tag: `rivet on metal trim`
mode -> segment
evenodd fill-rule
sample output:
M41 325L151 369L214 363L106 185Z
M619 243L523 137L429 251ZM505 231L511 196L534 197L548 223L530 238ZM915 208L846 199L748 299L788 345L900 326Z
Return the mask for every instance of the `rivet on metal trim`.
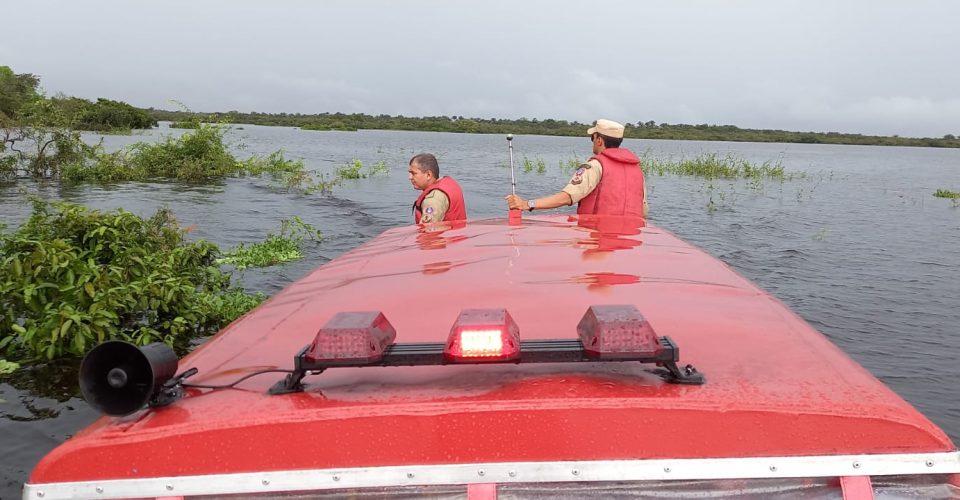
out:
M925 463L927 467L933 467L934 465L934 461L930 460L927 460Z
M166 488L168 491L172 491L174 488L175 487L171 484L167 484L166 487Z
M340 475L335 475L331 478L335 481L340 481L341 478Z
M772 472L776 472L778 468L774 465L770 465L772 466L769 466L769 470Z
M485 475L485 471L482 469L481 469L477 472L479 476L483 476Z
M103 487L97 486L95 489L97 493L103 493L104 490Z
M270 481L266 479L265 479L261 481L263 486L268 486L270 483Z
M37 491L37 496L40 497L44 497L45 495L46 494L42 491Z
M516 471L511 470L511 471L508 472L508 475L511 477L516 477L517 474Z
M411 472L408 472L406 475L407 478L409 479L413 479L415 476L415 474Z
M665 473L669 473L671 472L671 468L669 467L664 467L664 469L663 469Z
M578 469L574 469L570 472L575 476L579 476L580 472Z
M861 464L859 461L856 461L852 463L853 468L860 468Z

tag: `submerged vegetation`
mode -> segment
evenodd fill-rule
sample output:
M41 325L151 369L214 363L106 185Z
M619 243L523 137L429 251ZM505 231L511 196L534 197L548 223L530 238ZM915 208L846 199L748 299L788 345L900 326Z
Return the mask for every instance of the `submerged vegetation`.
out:
M67 203L50 204L35 199L32 216L14 233L0 233L0 358L29 361L82 355L90 347L105 340L120 339L143 345L157 341L184 348L191 339L212 334L263 300L263 294L251 295L231 285L230 275L221 271L215 262L220 252L216 245L205 241L188 242L170 212L161 208L149 219L124 211L102 212Z
M249 245L241 244L223 254L223 257L216 260L216 264L225 264L234 266L238 271L251 267L266 267L303 258L302 248L305 240L319 241L322 237L322 233L311 225L304 222L298 217L294 216L290 220L281 220L281 229L279 234L268 234L265 241Z
M94 147L89 157L64 165L61 176L62 180L76 182L103 182L140 181L154 179L175 179L194 182L237 175L288 174L303 171L302 161L286 160L280 150L266 157L257 156L241 161L234 157L224 139L228 126L212 124L199 124L197 128L178 137L168 137L160 143L139 142L117 152L107 153L100 147Z
M956 199L960 199L960 192L947 190L943 189L938 189L934 194L935 197L948 198Z
M570 158L563 159L559 160L559 164L558 165L561 172L566 173L572 173L580 167L587 160L582 160L577 156L575 155Z
M280 150L265 156L257 155L241 160L234 155L225 137L230 128L227 124L202 122L194 117L177 125L190 130L178 137L168 136L158 143L138 142L117 151L107 152L101 143L91 144L84 142L79 131L71 127L63 118L62 110L51 101L37 97L33 101L10 104L3 102L9 109L0 113L3 126L4 141L0 143L0 182L14 182L24 179L49 179L72 183L88 182L111 183L132 181L177 180L195 183L230 177L268 174L288 190L294 189L307 193L328 193L344 179L356 179L389 174L389 168L384 160L364 169L360 159L338 169L331 178L327 173L306 171L302 160L288 160ZM28 79L25 85L27 95L36 81Z
M739 195L736 189L745 183L748 189L756 192L765 191L768 180L781 186L787 181L800 180L808 181L797 187L797 202L808 199L823 179L825 174L811 176L806 173L787 172L780 159L756 164L734 154L702 153L693 157L658 157L647 152L643 155L642 166L647 175L649 191L652 185L651 176L669 175L694 177L702 180L703 183L699 190L706 195L706 207L709 213L734 205Z
M935 197L950 199L954 206L960 206L960 192L943 189L938 189L934 194Z
M358 159L353 159L350 163L341 166L336 169L336 178L346 180L351 179L359 179L387 175L389 172L389 167L385 161L381 160L370 166L365 170L362 162Z
M522 161L522 168L524 173L529 173L535 170L537 173L542 174L546 172L546 164L544 160L538 156L533 160L529 159L525 154Z
M643 168L646 173L660 175L669 174L694 176L709 179L763 179L788 180L798 175L786 173L781 161L767 161L760 164L756 164L733 154L721 155L717 153L705 153L692 158L681 158L677 160L670 158L645 158L643 162Z
M189 243L170 212L163 208L147 219L125 211L102 212L67 203L51 204L34 199L32 216L14 233L0 233L0 374L18 369L19 363L82 356L88 348L108 340L124 340L141 345L162 341L185 352L191 341L214 333L267 298L261 293L251 294L231 284L231 275L220 268L225 264L240 269L270 266L302 258L304 243L321 239L321 232L297 217L282 221L280 233L268 235L265 242L239 246L223 254L215 244L201 240Z

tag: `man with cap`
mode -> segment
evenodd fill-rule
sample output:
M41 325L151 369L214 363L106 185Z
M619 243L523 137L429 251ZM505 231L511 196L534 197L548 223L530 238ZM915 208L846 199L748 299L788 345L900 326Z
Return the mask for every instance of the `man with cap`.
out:
M467 216L462 190L456 181L451 177L447 176L440 178L438 162L434 155L427 153L415 155L410 161L408 172L410 181L415 189L423 191L413 205L414 222L418 224L445 221L465 220Z
M506 200L510 209L524 209L528 210L549 209L578 203L577 214L625 215L646 217L647 207L644 177L638 157L628 149L619 147L623 140L624 126L611 120L600 119L586 131L591 138L593 156L584 164L579 167L569 182L560 192L540 198L526 200L516 195L507 195Z

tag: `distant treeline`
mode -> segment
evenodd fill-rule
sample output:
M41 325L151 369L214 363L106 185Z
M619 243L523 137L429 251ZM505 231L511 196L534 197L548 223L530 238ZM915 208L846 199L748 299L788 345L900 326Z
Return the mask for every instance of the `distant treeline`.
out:
M10 145L24 138L23 128L49 127L54 126L78 130L104 132L128 132L132 129L150 128L156 125L156 120L145 111L124 102L101 98L93 102L82 98L60 95L48 98L39 91L40 78L30 73L17 74L7 66L0 66L0 132ZM0 145L0 152L4 151L3 145Z
M60 107L60 111L67 119L67 123L71 125L78 130L106 132L150 128L157 125L157 121L146 112L127 103L103 98L99 98L94 102L76 97L57 96L50 99L51 106Z
M199 113L150 109L146 111L157 121L188 122L196 119L260 125L298 127L310 130L357 130L364 129L425 131L486 134L518 134L568 136L582 136L589 125L561 120L467 118L459 116L406 117L402 116L333 113L311 114L292 114L244 113L233 111L222 113ZM647 122L626 123L625 137L644 139L670 139L716 141L801 143L847 144L938 147L960 147L960 139L951 134L938 138L908 138L896 136L875 136L830 132L798 132L762 129L744 129L730 125L694 125Z

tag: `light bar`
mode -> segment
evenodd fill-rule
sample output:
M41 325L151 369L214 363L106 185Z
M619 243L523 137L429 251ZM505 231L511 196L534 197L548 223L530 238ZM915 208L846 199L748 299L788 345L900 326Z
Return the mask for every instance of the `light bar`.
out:
M322 328L312 344L305 346L294 358L294 370L271 387L270 394L283 394L303 391L302 379L309 373L317 374L334 367L393 366L428 366L454 364L513 363L625 362L630 361L655 364L661 367L650 371L669 383L697 385L705 383L705 377L691 365L678 366L679 349L668 336L656 337L653 330L633 305L619 306L590 306L577 328L581 339L536 339L520 341L518 326L506 309L464 309L454 324L445 343L392 343L396 333L384 316L378 312L361 312L339 313Z

